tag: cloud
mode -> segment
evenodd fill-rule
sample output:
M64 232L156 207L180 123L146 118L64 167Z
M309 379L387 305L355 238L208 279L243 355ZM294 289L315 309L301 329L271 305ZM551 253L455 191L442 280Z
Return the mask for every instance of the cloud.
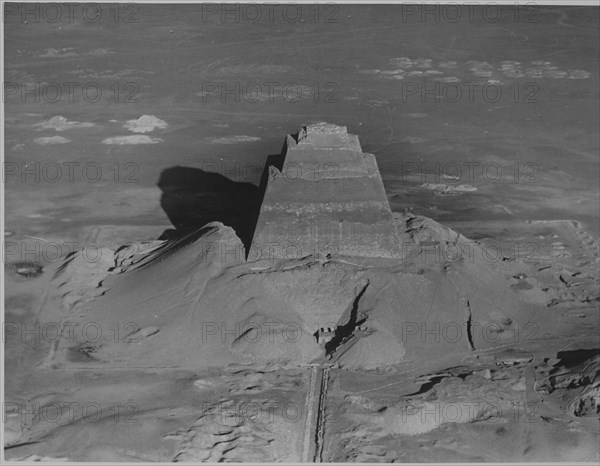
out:
M590 77L591 73L587 71L583 70L579 70L575 69L577 70L569 70L569 79L586 79Z
M162 142L162 139L158 138L151 138L147 136L143 135L130 135L128 136L119 136L107 138L102 141L103 144L118 145L126 145L149 144L153 144Z
M256 137L244 135L235 135L237 136L217 137L208 138L209 142L217 144L233 144L243 142L261 141L261 137Z
M39 130L48 129L53 129L57 131L63 131L71 129L86 128L95 126L94 123L86 122L68 121L65 117L61 116L54 116L48 120L34 125L35 127L39 127Z
M110 55L116 53L112 50L107 48L98 48L96 49L91 50L85 55L100 56Z
M167 127L167 123L163 120L156 117L152 115L143 115L136 119L130 120L125 123L123 127L133 132L138 133L145 133L153 131L158 128L159 129L163 129Z
M420 186L434 191L439 194L444 195L455 193L461 193L468 192L477 191L477 188L471 185L465 184L457 185L453 185L434 183L422 183Z
M34 142L41 145L46 145L63 144L71 142L70 140L61 136L54 136L50 137L41 137L34 139Z
M59 58L79 56L75 51L74 53L74 48L70 47L68 48L60 48L62 49L49 48L44 51L44 53L40 54L39 57L44 58Z
M81 55L74 51L74 47L69 47L67 48L59 48L61 49L51 48L45 49L44 52L39 55L40 58L59 58L76 57ZM114 54L113 50L106 48L97 48L88 51L82 55L89 56L104 56Z

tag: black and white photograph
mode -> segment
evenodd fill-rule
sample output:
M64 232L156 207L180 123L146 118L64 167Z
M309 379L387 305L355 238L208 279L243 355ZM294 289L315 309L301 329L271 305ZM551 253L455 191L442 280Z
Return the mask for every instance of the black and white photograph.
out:
M251 463L564 464L600 464L600 6L598 1L381 1L312 2L285 2L2 2L1 226L3 235L0 298L2 309L1 464Z

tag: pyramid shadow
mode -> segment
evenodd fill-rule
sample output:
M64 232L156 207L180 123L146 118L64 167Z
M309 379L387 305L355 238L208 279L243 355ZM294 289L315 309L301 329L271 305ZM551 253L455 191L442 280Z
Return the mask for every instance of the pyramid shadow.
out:
M177 166L168 168L161 172L157 185L162 192L160 204L175 229L167 229L159 239L176 240L204 227L209 222L217 221L233 228L248 253L253 238L268 178L268 165L273 165L280 169L282 161L281 154L268 156L265 165L259 186L246 182L234 181L216 172L209 172L198 168Z
M233 181L218 173L208 172L197 168L176 166L163 170L159 178L158 185L162 192L160 203L162 208L175 228L166 230L160 239L177 239L203 227L210 222L217 221L233 228L247 250L251 243L258 216L262 199L261 189L252 183Z

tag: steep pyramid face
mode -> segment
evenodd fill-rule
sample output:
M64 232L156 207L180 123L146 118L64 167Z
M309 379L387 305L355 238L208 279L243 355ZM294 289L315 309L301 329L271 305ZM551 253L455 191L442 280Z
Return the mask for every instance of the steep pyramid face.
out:
M248 260L278 258L289 259L302 257L311 254L321 257L330 253L353 256L376 257L400 257L401 248L390 208L375 158L372 154L363 153L357 136L347 133L346 127L322 123L301 128L296 137L287 135L285 157L281 172L273 166L269 167L269 177Z

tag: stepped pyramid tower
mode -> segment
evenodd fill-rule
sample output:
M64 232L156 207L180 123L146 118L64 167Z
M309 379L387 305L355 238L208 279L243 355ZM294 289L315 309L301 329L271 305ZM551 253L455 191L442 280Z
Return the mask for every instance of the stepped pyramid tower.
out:
M274 164L266 167L267 178L265 191L251 247L248 256L249 261L268 258L293 259L313 254L321 258L328 254L373 257L400 257L400 242L374 154L363 153L357 135L348 134L346 127L323 123L302 127L295 136L287 135L285 147L280 156L275 157Z

